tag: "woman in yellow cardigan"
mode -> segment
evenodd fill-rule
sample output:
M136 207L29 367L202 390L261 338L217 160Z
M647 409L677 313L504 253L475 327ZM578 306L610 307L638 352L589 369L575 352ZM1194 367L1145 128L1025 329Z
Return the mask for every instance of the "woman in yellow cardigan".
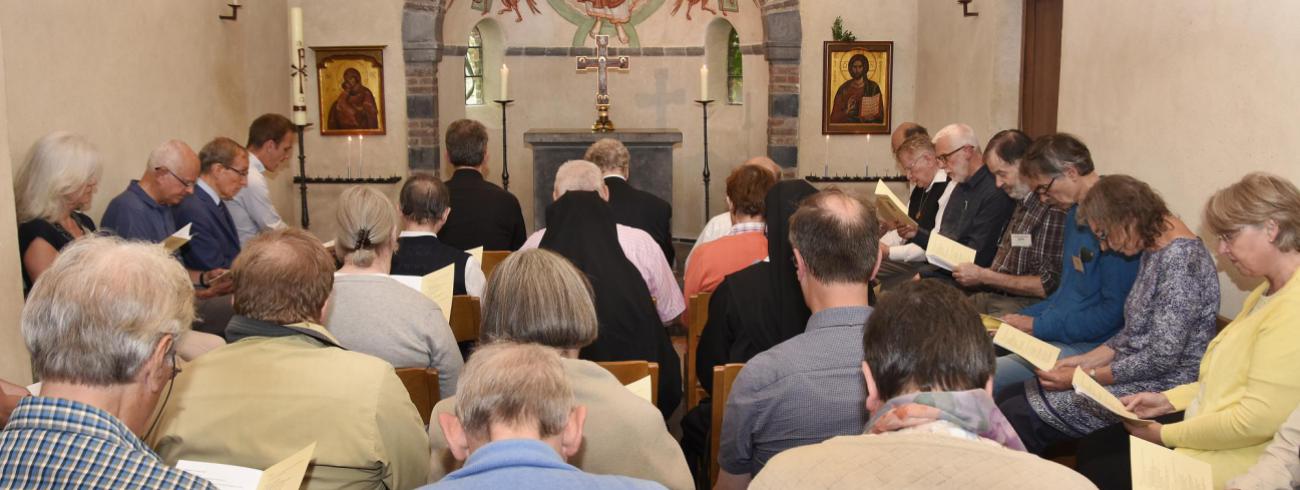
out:
M1127 432L1211 464L1216 488L1223 488L1226 481L1247 471L1264 451L1272 437L1300 401L1300 379L1296 366L1300 361L1300 279L1296 273L1300 266L1300 191L1292 183L1270 174L1254 173L1211 197L1205 211L1205 225L1219 237L1218 251L1244 275L1266 280L1246 299L1240 314L1210 342L1200 365L1198 380L1160 393L1145 392L1121 398L1128 408L1144 418L1156 418L1157 422L1145 425L1125 424ZM1097 432L1080 442L1078 470L1103 488L1126 488L1129 484L1127 436L1114 428ZM1114 438L1123 435L1122 443Z

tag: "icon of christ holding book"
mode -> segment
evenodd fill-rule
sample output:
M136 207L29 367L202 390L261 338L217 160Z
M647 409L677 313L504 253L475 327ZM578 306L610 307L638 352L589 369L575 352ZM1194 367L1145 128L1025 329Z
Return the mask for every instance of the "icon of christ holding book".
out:
M832 111L829 118L831 123L882 123L884 119L885 109L882 97L882 92L878 84L867 77L870 67L868 59L864 54L854 54L849 61L849 79L838 88L832 103Z

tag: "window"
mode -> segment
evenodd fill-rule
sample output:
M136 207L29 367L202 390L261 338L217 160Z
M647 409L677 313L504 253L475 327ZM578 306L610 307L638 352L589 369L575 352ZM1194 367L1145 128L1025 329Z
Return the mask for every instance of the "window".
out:
M728 42L727 59L727 98L728 104L738 105L743 103L743 63L738 34L735 29L731 29Z
M483 52L482 37L478 27L475 27L471 32L465 58L465 105L480 105L484 104Z

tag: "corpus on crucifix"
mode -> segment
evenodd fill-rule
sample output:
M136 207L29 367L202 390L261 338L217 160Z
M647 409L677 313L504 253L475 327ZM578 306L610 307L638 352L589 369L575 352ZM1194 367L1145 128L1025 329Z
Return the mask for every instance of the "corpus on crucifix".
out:
M598 114L598 119L592 127L592 132L612 132L615 128L608 116L610 101L608 93L608 83L607 68L629 69L629 59L625 56L619 56L616 63L611 63L608 54L609 35L597 35L596 40L597 48L595 60L582 56L577 58L577 68L581 70L598 69L598 89L596 97L596 106Z

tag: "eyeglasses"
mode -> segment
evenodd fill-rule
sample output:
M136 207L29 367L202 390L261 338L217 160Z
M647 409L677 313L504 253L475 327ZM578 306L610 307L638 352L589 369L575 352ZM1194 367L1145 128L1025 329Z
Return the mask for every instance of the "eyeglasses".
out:
M159 166L161 167L156 167L164 170L170 175L187 188L191 188L196 185L196 181L190 181L182 178L169 168L165 166Z
M227 164L218 162L219 165L238 174L242 177L246 178L249 174L249 169L240 170L233 167Z
M1218 239L1225 245L1229 245L1240 235L1243 230L1241 227L1237 229L1217 235Z
M1058 177L1053 177L1047 184L1038 186L1034 188L1034 192L1041 195L1048 193L1054 184Z
M940 162L947 164L949 158L962 151L969 148L972 148L972 145L965 145L945 154L940 155L937 157Z
M1109 243L1108 233L1103 230L1099 230L1094 233L1100 242L1104 242Z
M912 160L911 162L903 164L902 167L905 172L909 172L915 170L918 163L926 157L926 153L922 153Z

